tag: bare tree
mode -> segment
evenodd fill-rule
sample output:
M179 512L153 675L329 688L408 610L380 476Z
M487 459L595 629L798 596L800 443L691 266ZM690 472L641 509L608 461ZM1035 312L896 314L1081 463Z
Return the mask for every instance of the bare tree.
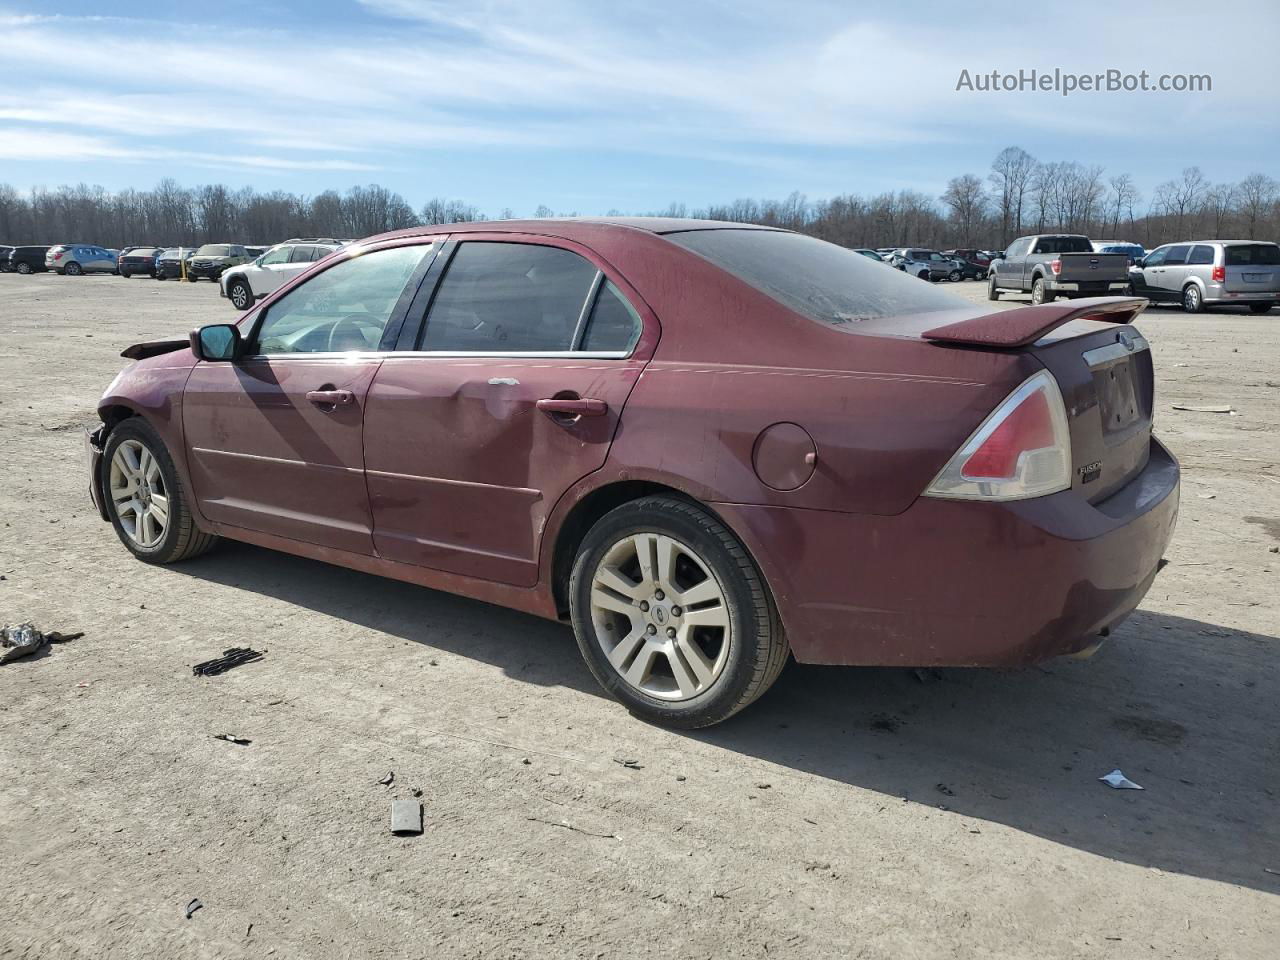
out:
M1273 214L1280 188L1276 180L1262 173L1254 173L1242 180L1236 190L1239 200L1239 213L1243 221L1248 239L1256 239L1260 231L1260 227L1269 212ZM1273 219L1271 230L1275 231L1275 224Z
M1120 239L1120 225L1122 217L1126 217L1131 230L1134 221L1133 210L1140 198L1131 176L1127 172L1111 178L1109 182L1111 193L1109 204L1111 215L1111 224L1110 237L1116 239Z
M961 247L970 247L975 239L975 234L985 215L987 203L982 180L970 173L949 180L947 189L941 199L951 209L952 219L958 233Z
M1001 221L1001 246L1012 240L1011 232L1016 235L1022 232L1024 199L1031 188L1032 177L1037 165L1035 159L1020 147L1010 146L1001 151L992 163L992 170L989 176L994 188Z

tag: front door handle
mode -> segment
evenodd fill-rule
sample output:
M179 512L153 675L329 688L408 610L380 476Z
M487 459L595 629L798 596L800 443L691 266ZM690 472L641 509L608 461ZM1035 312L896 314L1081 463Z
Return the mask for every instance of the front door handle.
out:
M306 392L306 398L309 402L322 407L326 406L330 407L348 404L354 401L354 395L350 390L330 389L323 389Z
M596 417L606 415L609 407L605 401L591 398L548 398L537 400L536 405L538 410L553 417Z

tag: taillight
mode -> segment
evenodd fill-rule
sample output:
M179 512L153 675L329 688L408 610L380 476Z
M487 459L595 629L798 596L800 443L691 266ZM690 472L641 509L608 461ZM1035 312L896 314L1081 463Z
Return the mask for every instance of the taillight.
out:
M1216 283L1224 283L1226 278L1225 266L1213 266L1211 273L1212 281Z
M56 252L52 254L52 259L56 261L61 259L63 255L63 252Z
M1060 275L1062 267L1062 263L1060 259L1053 259L1049 265L1054 275L1056 276Z
M1013 500L1037 497L1071 488L1071 446L1065 407L1057 382L1048 371L1040 371L1029 378L1004 400L949 461L925 492L927 496L958 499Z

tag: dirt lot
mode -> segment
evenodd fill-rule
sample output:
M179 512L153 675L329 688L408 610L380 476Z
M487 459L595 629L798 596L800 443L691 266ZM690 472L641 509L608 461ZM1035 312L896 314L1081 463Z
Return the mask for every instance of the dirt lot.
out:
M1280 318L1151 310L1139 323L1156 351L1158 430L1184 464L1183 510L1168 566L1141 609L1094 659L1014 672L860 670L789 666L775 689L738 719L692 736L642 726L596 690L567 628L466 600L233 543L188 564L158 570L133 561L89 506L79 432L130 343L233 317L213 287L109 277L1 276L0 281L0 522L0 619L87 635L0 672L0 957L764 957L1276 957L1280 934L1280 641L1280 369ZM265 660L212 679L194 679L189 666L244 642L268 650ZM400 839L387 833L389 801L418 789L426 808L426 835ZM1117 766L1147 789L1115 792L1096 780ZM1238 416L1173 411L1178 401L1233 404ZM225 731L252 739L245 747L211 738ZM195 897L205 905L188 921L183 908ZM953 289L980 300L979 283Z

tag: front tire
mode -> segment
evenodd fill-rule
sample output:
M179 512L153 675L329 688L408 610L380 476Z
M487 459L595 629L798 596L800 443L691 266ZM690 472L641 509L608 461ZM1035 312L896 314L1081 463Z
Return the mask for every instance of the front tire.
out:
M959 282L963 280L963 273L959 270L953 270L949 275L948 279L953 282Z
M248 309L254 303L254 297L247 281L243 279L238 278L232 280L228 286L227 295L234 308L240 311Z
M1202 294L1197 286L1193 284L1189 284L1184 290L1182 300L1184 311L1188 313L1200 313L1204 311L1204 306Z
M187 496L168 450L153 427L139 416L123 420L109 435L104 451L100 481L112 524L121 541L138 559L155 564L166 564L191 558L209 550L219 540L215 535L202 532L196 527L189 508Z
M723 721L755 700L778 678L790 649L763 578L739 541L719 521L689 501L656 495L621 505L597 522L585 536L572 571L568 590L572 620L580 651L598 682L633 714L649 722L684 729L704 727Z
M990 301L995 301L999 300L1000 293L997 284L996 276L993 273L988 279L987 299Z
M14 269L20 275L30 275L33 271L32 267L28 264L20 261Z

